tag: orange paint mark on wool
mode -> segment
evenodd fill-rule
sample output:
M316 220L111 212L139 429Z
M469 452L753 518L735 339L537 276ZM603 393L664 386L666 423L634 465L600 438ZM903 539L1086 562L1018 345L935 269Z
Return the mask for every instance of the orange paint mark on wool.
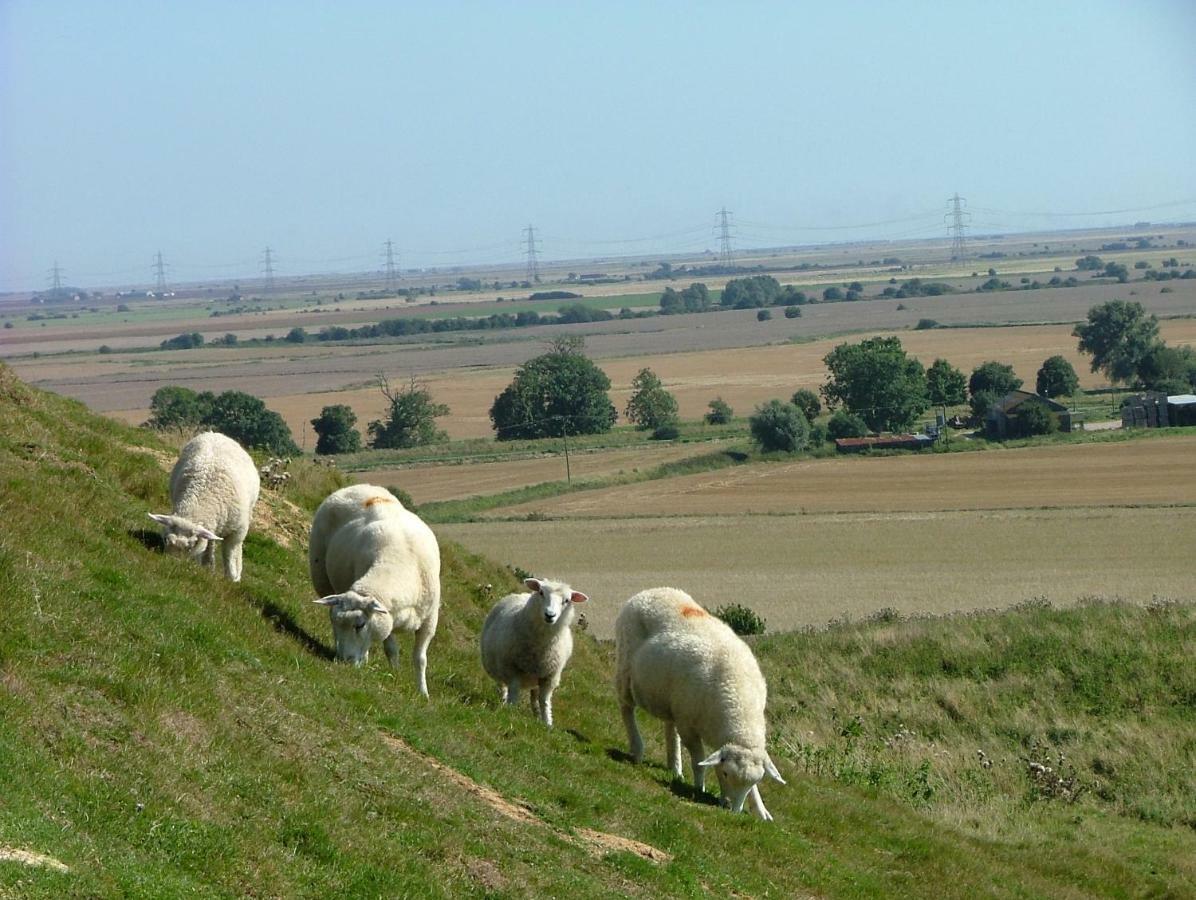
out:
M680 613L683 617L690 618L704 617L710 614L704 609L700 607L692 605L686 605L681 607Z
M363 503L363 508L368 508L379 503L392 503L397 502L392 497L379 496L366 499Z

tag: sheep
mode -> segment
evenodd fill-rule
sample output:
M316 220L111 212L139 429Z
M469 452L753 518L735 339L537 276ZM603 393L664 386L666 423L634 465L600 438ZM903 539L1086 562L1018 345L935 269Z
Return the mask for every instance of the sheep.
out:
M171 473L170 484L172 511L170 515L150 513L149 517L164 527L164 543L169 552L183 554L214 568L216 543L223 542L223 566L225 575L234 582L241 581L243 544L260 491L260 481L257 469L249 455L235 440L216 432L203 432L185 444Z
M765 748L766 683L751 649L724 623L695 603L688 593L664 586L640 592L628 600L616 618L616 667L615 688L629 741L631 755L636 764L643 760L644 745L636 724L635 710L638 705L663 721L668 766L677 778L682 777L681 743L690 753L695 789L703 792L706 766L715 768L724 805L739 813L749 797L753 812L765 821L773 819L762 802L757 784L767 775L785 784ZM703 745L716 750L704 758Z
M574 605L589 600L586 595L561 582L527 577L523 583L532 593L509 594L497 602L486 617L480 639L482 661L485 671L498 682L502 701L512 705L517 704L520 686L528 687L533 710L547 727L553 727L552 696L574 648L571 627L574 617Z
M366 662L373 642L380 639L392 668L399 665L396 631L415 632L413 657L420 694L429 697L426 679L427 649L437 629L440 604L440 553L436 538L429 527L383 487L359 483L336 491L323 500L313 519L309 544L309 564L313 584L320 597L313 602L329 607L337 658L360 666Z

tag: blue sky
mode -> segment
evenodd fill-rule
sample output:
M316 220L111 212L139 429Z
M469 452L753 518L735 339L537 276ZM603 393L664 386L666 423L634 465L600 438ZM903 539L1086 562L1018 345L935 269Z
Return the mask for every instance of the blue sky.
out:
M474 3L92 2L0 0L0 290L42 289L56 259L71 285L151 283L153 254L161 249L174 280L256 276L263 247L273 247L278 274L377 269L384 240L393 239L403 267L520 260L520 229L534 222L544 258L716 248L714 212L724 204L735 213L738 245L756 246L863 238L942 235L946 198L956 190L969 199L977 231L998 231L1196 219L1196 8L1192 0L914 3ZM1114 215L1057 215L1131 209Z

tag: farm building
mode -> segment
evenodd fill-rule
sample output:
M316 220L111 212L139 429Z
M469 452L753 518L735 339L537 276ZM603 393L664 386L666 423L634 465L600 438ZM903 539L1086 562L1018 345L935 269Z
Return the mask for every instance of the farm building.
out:
M1019 433L1017 421L1020 409L1027 403L1033 401L1046 407L1062 432L1071 432L1073 423L1073 414L1064 405L1035 393L1020 390L1016 390L1007 394L998 402L991 407L985 417L985 433L989 439L1002 439Z
M892 434L854 438L841 438L835 440L836 451L842 453L862 452L873 449L896 450L919 450L933 446L934 438L924 434Z
M1190 394L1166 395L1160 392L1146 392L1126 399L1121 408L1123 427L1160 427L1196 425L1196 395Z

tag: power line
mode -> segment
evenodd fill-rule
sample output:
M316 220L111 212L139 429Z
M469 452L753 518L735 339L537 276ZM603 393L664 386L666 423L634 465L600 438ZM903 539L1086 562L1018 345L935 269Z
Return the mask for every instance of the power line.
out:
M167 286L165 276L165 266L160 249L156 254L153 266L156 274L155 291L160 296L167 292Z
M970 222L971 214L965 211L963 207L967 201L956 193L948 201L951 205L949 211L943 216L950 219L950 229L952 237L951 260L963 259L965 248L965 216Z
M64 272L56 259L49 273L52 281L52 290L59 293L62 289L62 276Z
M527 258L526 280L535 283L541 282L538 267L538 241L535 236L534 226L530 224L522 232L525 236L524 242L526 247L525 251Z
M732 215L724 206L717 213L719 220L718 227L720 239L720 265L728 270L734 267L734 258L731 241L731 233L732 225L729 219Z
M399 273L395 259L392 240L388 239L384 245L385 249L386 269L386 284L387 288L392 290L396 288L399 280Z
M265 277L265 291L272 291L274 288L274 278L272 250L268 245L264 250L263 261L263 270Z

